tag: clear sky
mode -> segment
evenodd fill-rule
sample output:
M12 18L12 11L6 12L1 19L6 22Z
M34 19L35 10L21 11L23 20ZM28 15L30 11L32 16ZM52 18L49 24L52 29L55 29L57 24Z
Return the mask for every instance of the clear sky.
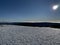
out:
M52 6L58 4L56 5L60 5L60 0L0 0L0 22L3 21L4 22L5 21L12 22L16 21L15 22L28 21L48 21L55 20L53 21L57 20L60 20L60 6L57 10L53 10L52 7Z

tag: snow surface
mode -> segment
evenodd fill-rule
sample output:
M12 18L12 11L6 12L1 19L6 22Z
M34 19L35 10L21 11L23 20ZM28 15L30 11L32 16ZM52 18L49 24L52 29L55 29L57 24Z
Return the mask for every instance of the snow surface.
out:
M27 27L21 26L7 25L3 25L5 26L0 26L0 45L60 45L60 29L49 28L47 27L48 28L44 27Z

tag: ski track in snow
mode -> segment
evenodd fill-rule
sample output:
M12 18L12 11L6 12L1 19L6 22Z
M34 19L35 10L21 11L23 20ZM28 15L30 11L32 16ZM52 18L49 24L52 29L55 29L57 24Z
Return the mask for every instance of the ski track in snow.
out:
M25 26L27 27L23 26L19 26L9 25L5 25L7 26L3 26L1 27L0 25L0 45L60 45L60 29L56 29L47 27L29 27Z

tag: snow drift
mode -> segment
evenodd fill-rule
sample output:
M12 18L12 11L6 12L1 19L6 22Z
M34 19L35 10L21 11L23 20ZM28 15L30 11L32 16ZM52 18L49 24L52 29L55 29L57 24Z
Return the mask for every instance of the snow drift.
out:
M45 27L32 27L22 26L8 25L3 25L5 26L0 26L0 45L60 45L60 29L57 29Z

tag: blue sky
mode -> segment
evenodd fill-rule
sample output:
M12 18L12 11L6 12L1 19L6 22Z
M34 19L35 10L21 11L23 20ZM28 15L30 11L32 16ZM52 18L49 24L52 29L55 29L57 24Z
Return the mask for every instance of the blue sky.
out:
M0 23L2 20L2 22L6 21L4 22L8 21L9 22L14 22L15 20L15 22L28 21L48 21L55 20L53 21L57 20L60 20L60 9L59 9L55 11L52 10L52 5L59 4L60 4L60 0L0 0Z

